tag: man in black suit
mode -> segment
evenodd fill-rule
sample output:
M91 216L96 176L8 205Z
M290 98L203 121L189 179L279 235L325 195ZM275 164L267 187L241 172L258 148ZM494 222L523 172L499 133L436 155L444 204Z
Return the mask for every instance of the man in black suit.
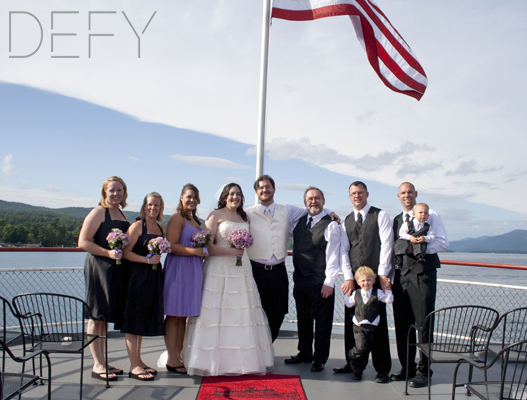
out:
M390 376L391 380L396 381L406 380L407 350L407 337L410 324L422 325L426 316L435 309L437 278L437 268L440 268L440 261L437 252L448 250L448 240L444 226L438 214L430 209L428 222L435 233L435 240L428 245L424 262L419 262L414 254L411 245L404 256L402 265L396 269L392 289L394 296L393 306L398 356L402 369ZM412 224L412 212L416 203L417 193L413 184L404 181L399 187L397 196L403 208L403 212L394 218L393 227L395 240L399 239L399 232L403 223ZM422 353L417 367L415 362L416 348L411 345L408 375L411 379L410 386L415 387L423 387L428 386L428 378L433 371L428 371L428 360ZM428 339L428 331L422 330L421 342L426 343ZM415 343L416 339L415 333L410 339L411 343Z
M312 361L311 372L321 372L329 356L334 306L334 284L339 273L340 241L340 230L337 222L332 222L331 217L322 209L325 202L323 193L318 188L310 187L305 190L304 200L308 213L297 222L293 229L294 244L293 253L294 275L294 296L297 310L298 348L299 353L295 356L285 360L286 364L308 363ZM313 322L315 322L315 333L313 338Z

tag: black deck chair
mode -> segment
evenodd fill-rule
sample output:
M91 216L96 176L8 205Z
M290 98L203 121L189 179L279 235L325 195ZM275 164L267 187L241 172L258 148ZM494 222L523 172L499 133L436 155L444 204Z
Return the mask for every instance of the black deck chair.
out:
M487 307L471 305L461 305L438 309L427 315L422 327L412 325L408 333L408 349L413 345L428 357L428 371L432 363L455 363L460 359L465 357L480 363L485 363L491 335L497 323L500 314L495 310ZM421 342L421 333L424 327L428 329L428 343ZM411 344L410 340L412 329L417 331L417 344ZM431 373L428 377L428 398L431 399ZM404 393L408 395L408 374ZM472 377L472 368L469 368L468 382ZM409 350L406 361L409 362Z
M47 380L48 387L47 392L47 396L48 400L51 400L51 365L48 353L46 350L41 350L29 353L21 357L15 356L6 343L2 340L0 340L0 346L5 354L6 352L13 361L24 364L29 361L37 357L45 357L47 362L48 377L44 378L41 376L22 373L5 372L5 364L2 365L2 369L0 373L0 400L6 400L11 399L39 380Z
M527 307L521 307L508 311L501 316L491 338L491 342L489 348L490 352L495 355L510 344L517 343L527 339Z
M27 338L26 342L30 342L28 351L46 350L50 353L67 353L80 355L80 399L82 399L84 359L85 348L99 337L95 335L87 335L86 330L86 320L92 317L90 311L85 301L75 297L66 295L49 293L31 293L18 295L13 298L13 305L21 321L23 335ZM105 338L105 358L107 362L107 334ZM106 386L110 387L107 379Z
M2 328L0 338L4 344L8 345L20 337L21 337L20 323L9 301L0 295L0 317L2 321ZM5 370L6 351L5 348L2 351L2 371ZM14 330L8 329L15 326Z
M455 391L457 387L464 386L470 394L474 394L478 397L485 400L500 400L504 399L517 400L523 400L527 398L527 339L520 342L512 344L504 348L487 364L482 365L470 359L463 359L459 360L454 371L452 391L452 400L455 400ZM462 384L457 384L457 373L461 364L468 364L470 367L485 371L485 377L487 376L486 371L490 369L495 364L499 365L501 360L500 381L487 381L469 382Z

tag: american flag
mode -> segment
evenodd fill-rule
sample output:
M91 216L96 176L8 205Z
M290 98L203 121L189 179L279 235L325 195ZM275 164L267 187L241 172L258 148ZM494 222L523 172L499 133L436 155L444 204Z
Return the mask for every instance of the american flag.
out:
M369 62L379 77L391 90L402 93L420 100L426 89L428 81L425 72L411 49L393 26L385 15L372 0L273 0L272 17L294 21L302 21L311 20L333 16L349 15L359 40L366 52Z

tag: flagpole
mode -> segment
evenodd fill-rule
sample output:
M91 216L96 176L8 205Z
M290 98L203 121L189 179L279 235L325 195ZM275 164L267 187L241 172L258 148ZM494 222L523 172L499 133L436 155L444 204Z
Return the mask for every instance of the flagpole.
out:
M265 139L266 117L266 105L267 83L268 58L269 40L270 14L271 4L271 0L263 0L263 11L262 32L261 55L260 91L259 106L258 131L256 170L256 179L264 174L264 161ZM256 204L258 203L258 199L256 197Z

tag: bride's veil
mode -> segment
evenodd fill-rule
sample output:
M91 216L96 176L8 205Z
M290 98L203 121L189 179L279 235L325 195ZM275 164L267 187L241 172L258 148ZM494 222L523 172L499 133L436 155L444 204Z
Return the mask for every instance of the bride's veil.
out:
M211 204L207 211L207 218L205 218L205 220L209 218L210 213L216 209L218 204L219 198L222 192L227 185L228 184L224 184L217 190L214 196Z

